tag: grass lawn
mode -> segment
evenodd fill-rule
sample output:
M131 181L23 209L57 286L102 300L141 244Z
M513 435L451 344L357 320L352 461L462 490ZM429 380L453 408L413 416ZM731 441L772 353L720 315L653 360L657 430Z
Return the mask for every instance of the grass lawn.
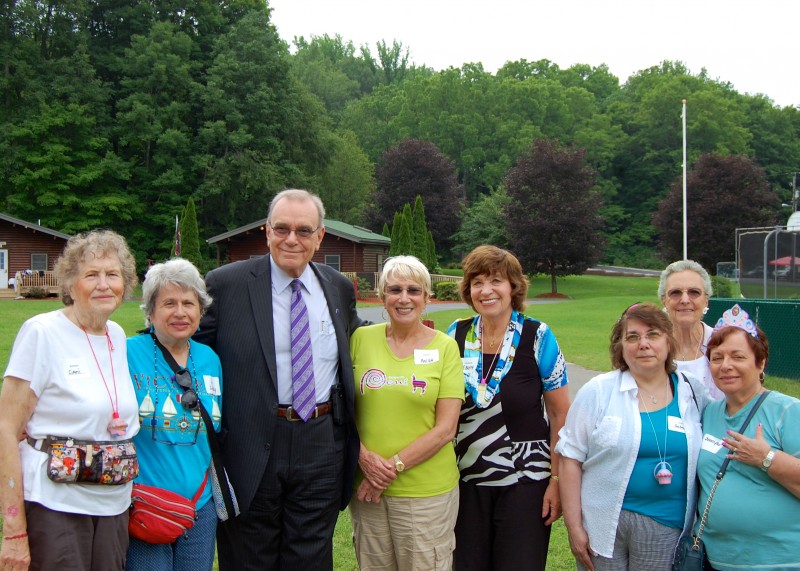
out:
M608 349L611 326L625 308L636 302L649 301L656 302L657 278L645 278L593 276L572 276L558 279L558 291L572 298L559 303L529 305L526 313L547 323L554 332L568 361L590 369L605 371L610 368ZM37 300L15 301L0 301L0 368L5 369L15 335L23 322L33 315L63 307L58 300ZM349 513L345 511L340 515L334 539L335 570L356 571L357 567L352 547L351 535L352 531ZM559 520L553 527L547 571L574 570L575 565L569 549L563 520ZM130 336L143 326L143 318L138 301L129 301L113 314L113 318ZM767 376L767 387L800 398L800 381ZM453 320L470 315L469 309L434 312L428 316L434 320L437 329L445 329ZM551 292L549 277L537 277L532 280L529 297ZM360 302L359 306L374 305Z

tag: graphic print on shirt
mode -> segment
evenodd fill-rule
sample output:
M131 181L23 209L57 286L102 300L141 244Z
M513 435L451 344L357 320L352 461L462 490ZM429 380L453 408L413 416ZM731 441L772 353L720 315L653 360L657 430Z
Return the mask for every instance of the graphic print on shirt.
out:
M365 394L365 389L378 390L386 386L402 386L411 387L411 392L421 396L425 394L427 387L427 381L423 379L418 379L415 374L412 374L410 380L407 376L401 375L387 377L385 373L380 369L373 368L365 371L360 380L360 392L362 396Z

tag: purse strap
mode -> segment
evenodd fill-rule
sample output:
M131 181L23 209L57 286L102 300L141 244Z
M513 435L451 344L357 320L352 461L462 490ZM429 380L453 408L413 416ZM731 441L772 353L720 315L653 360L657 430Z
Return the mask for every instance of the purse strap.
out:
M694 539L693 549L699 549L699 545L707 520L708 515L715 492L719 484L725 473L730 462L730 458L727 455L721 466L716 476L702 515L700 525L698 529L698 534ZM738 433L743 434L756 412L771 391L765 390L760 396L746 418Z
M227 477L222 460L221 449L216 431L214 429L213 422L198 395L198 402L200 414L205 425L207 434L215 472L220 483L220 489L226 509L229 514L235 514L233 503L230 492ZM151 330L150 334L155 344L161 351L165 360L175 374L183 370L169 351L158 339L156 335ZM180 387L185 391L186 387ZM208 474L205 475L207 480Z

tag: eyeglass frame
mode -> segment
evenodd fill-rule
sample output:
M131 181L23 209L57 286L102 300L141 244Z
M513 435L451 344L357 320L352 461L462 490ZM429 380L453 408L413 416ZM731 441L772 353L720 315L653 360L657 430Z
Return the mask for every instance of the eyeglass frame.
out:
M281 225L275 226L268 224L270 228L278 237L283 239L288 238L293 231L298 239L309 239L323 227L321 225L313 229L307 227L293 228Z
M645 333L644 338L650 343L657 342L668 334L659 329L651 329ZM636 333L631 333L622 337L622 341L630 345L635 345L641 343L643 337Z
M410 297L420 297L425 295L425 288L418 286L412 286L404 288L397 286L384 287L384 295L398 296L402 296L404 292Z
M673 288L666 292L666 297L674 301L680 301L685 293L691 300L696 300L700 298L704 295L706 295L706 292L700 288L696 288L687 288L683 289L677 288ZM694 295L693 292L697 292Z
M179 370L173 375L173 379L184 391L181 397L180 402L184 409L191 411L199 410L200 404L200 398L193 386L191 373L186 369L184 368ZM190 397L188 405L185 401L187 396Z

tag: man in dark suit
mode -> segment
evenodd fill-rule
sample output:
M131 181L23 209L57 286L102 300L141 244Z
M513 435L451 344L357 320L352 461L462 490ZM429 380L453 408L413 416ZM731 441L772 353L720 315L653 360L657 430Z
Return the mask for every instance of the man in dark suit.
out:
M339 511L347 506L352 492L360 444L354 421L354 385L349 348L350 335L361 323L355 309L354 285L331 267L310 262L324 236L324 207L318 197L304 190L290 189L277 194L271 203L267 221L269 255L220 267L207 274L206 283L213 302L201 323L195 339L216 349L223 366L223 452L225 464L242 512L234 524L235 533L218 535L220 569L224 571L256 570L332 570L332 538ZM304 370L306 386L297 389L297 361L309 359ZM298 317L297 298L303 298L302 318ZM298 405L300 390L307 402ZM294 337L308 332L303 342Z

